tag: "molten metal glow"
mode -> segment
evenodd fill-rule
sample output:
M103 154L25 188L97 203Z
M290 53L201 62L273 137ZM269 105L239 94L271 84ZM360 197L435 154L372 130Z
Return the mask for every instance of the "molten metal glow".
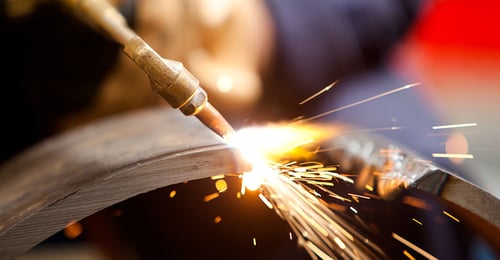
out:
M334 259L334 256L355 259L375 259L381 250L360 233L354 229L328 207L329 204L324 202L320 193L351 204L351 200L333 192L327 188L342 182L352 185L355 181L347 176L336 172L338 166L310 160L316 157L318 152L325 149L320 149L319 144L336 135L338 127L296 124L292 125L242 129L229 139L240 151L244 159L248 160L252 165L252 171L242 174L242 196L246 189L259 190L259 197L270 209L274 209L279 216L289 223L299 243L313 259ZM368 197L359 195L362 199Z
M255 190L259 188L266 176L273 174L277 174L275 170L270 168L268 161L282 160L285 158L307 158L312 155L310 147L317 141L323 140L326 136L331 136L334 129L323 126L309 124L307 125L272 125L265 127L253 127L241 129L228 139L229 141L239 149L244 159L248 161L252 164L252 171L243 174L243 186L250 190Z

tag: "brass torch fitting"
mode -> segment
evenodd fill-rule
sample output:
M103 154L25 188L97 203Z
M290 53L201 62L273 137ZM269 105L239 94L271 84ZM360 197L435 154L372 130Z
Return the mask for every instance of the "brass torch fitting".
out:
M132 59L149 77L153 90L169 103L174 108L178 108L184 115L196 115L203 107L207 101L207 94L199 85L199 81L179 62L162 58L159 54L150 47L146 42L127 26L126 22L122 15L110 4L105 0L61 0L62 3L76 14L81 19L96 29L105 33L123 46L124 53Z
M178 108L186 115L195 115L201 110L207 101L207 94L199 85L199 81L187 70L186 70L181 62L164 59L139 37L135 36L126 43L124 47L124 53L128 56L149 76L153 90L162 97L174 108Z
M179 62L163 58L132 30L128 27L124 18L112 5L105 0L60 0L62 4L70 10L78 17L93 27L97 30L105 33L119 44L123 46L123 52L139 66L149 77L153 90L158 94L174 108L178 108L185 116L194 115L205 125L220 136L223 137L233 132L233 129L220 113L207 101L207 94L199 85L199 81Z

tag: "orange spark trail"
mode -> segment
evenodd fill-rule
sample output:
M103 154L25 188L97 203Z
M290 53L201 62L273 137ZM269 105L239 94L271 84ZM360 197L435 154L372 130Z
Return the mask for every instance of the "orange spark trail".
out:
M299 105L302 105L308 102L313 99L329 90L339 82L339 80L336 80L321 90L311 96L300 102L299 101Z
M409 89L415 86L420 85L420 83L412 83L414 84L409 84L396 89L385 92L365 99L337 108L320 114L312 117L301 120L303 122L305 122L313 120L330 114L336 112L352 107L371 101L394 93L404 90Z

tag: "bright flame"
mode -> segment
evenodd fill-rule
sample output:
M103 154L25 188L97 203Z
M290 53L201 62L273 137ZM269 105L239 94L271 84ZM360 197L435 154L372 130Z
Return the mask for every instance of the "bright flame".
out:
M308 145L322 140L326 137L331 137L335 130L334 128L324 126L308 124L296 124L292 125L272 125L265 127L255 127L243 128L230 137L230 142L239 148L245 158L252 162L256 159L259 160L263 157L267 159L280 158L284 156L297 155L309 156L310 152L303 149ZM297 152L302 152L302 154L297 154Z
M233 136L229 137L229 142L238 148L243 158L252 164L252 170L243 174L243 186L250 190L257 190L267 177L278 174L274 170L270 168L268 162L274 159L295 158L306 158L313 155L311 151L310 146L322 140L326 137L331 137L335 130L331 127L308 124L297 124L295 125L271 125L264 127L251 127L242 129L236 132Z

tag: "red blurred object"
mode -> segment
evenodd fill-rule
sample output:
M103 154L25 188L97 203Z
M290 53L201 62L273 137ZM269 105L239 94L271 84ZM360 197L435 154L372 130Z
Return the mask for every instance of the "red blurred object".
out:
M461 47L500 51L500 31L499 27L500 21L500 1L496 0L466 1L467 0L445 0L428 3L422 16L415 28L415 36L421 41L428 44L455 47Z

